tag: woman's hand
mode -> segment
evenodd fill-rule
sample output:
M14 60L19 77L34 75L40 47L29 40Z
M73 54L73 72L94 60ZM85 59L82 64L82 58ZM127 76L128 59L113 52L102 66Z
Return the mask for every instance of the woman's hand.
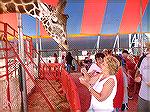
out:
M87 72L86 68L81 68L81 73L86 74L87 74Z
M86 78L85 80L84 76L80 77L79 76L80 83L84 85L86 84Z
M90 85L84 77L82 76L83 77L79 77L80 83L87 87L87 89Z

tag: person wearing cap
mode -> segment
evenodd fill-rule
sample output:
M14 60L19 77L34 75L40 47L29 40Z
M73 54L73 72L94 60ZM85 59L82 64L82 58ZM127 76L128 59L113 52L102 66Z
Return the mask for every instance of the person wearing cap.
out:
M138 112L150 112L150 42L148 43L146 43L147 53L147 54L143 59L141 63L139 68L140 74L139 74L135 77L135 81L137 82L141 82L141 85L139 93L138 104Z

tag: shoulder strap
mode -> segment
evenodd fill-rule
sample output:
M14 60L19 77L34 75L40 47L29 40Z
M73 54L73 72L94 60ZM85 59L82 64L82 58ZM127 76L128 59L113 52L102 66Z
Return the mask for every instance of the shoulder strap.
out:
M96 87L103 76L103 73L99 78L94 85L94 87Z

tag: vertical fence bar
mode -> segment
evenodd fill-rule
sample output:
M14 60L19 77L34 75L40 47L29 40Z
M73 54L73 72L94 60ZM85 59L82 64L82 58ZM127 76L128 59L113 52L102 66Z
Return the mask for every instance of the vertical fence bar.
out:
M8 105L10 109L11 112L10 98L10 92L9 79L8 66L8 49L7 36L7 23L5 23L4 26L4 40L6 40L5 43L5 48L6 56L5 60L6 68L6 79L7 83L6 81L7 86L7 90L6 88L7 93L7 97Z
M30 55L33 59L33 49L32 45L33 47L32 43L33 45L32 40L30 37L29 42L29 48L30 46L29 51L30 49L29 53L30 51ZM28 38L29 38L29 37L28 36Z

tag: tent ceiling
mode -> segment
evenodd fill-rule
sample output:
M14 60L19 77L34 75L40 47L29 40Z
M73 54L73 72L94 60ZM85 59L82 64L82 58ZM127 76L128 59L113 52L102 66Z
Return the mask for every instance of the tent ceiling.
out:
M142 27L146 27L147 29L143 31L148 32L150 32L149 29L149 24L150 20L148 20L150 16L149 17L150 11L150 1L148 0L142 0L141 6L140 4L140 0L117 0L119 2L115 2L116 0L95 0L97 1L89 0L82 0L78 1L68 0L68 3L65 10L65 13L69 15L69 18L67 24L67 33L69 34L73 34L70 36L75 36L77 33L79 37L81 33L83 37L84 36L90 35L109 34L114 34L119 33L123 34L139 32L138 28L141 20L140 11L140 5L142 8L142 17L148 18L147 20L142 21L143 23L147 22L148 28L147 26L143 25ZM17 29L17 17L12 14L5 14L7 15L2 14L1 16L0 14L0 21L8 22L11 25L16 29ZM31 29L35 29L35 23L36 22L32 22L34 25L29 25L26 21L24 25L23 23L23 31L25 31L27 35L34 35L35 33L30 34L31 30ZM58 0L41 0L44 2L48 4L52 4L52 5L56 6L58 2ZM41 24L41 35L45 36L47 35ZM12 18L12 15L14 19L10 18L10 15ZM34 19L32 18L31 22L33 20ZM142 32L144 28L142 28ZM147 12L147 14L144 13ZM32 27L32 28L29 27L33 26Z
M140 4L140 0L127 0L126 3L124 11L122 18L122 20L120 26L119 33L125 33L132 32L136 32L139 24L140 24L141 18L142 18L148 3L148 0L142 0L142 3ZM142 10L142 14L140 16L140 14ZM142 9L140 9L140 5L141 6Z

